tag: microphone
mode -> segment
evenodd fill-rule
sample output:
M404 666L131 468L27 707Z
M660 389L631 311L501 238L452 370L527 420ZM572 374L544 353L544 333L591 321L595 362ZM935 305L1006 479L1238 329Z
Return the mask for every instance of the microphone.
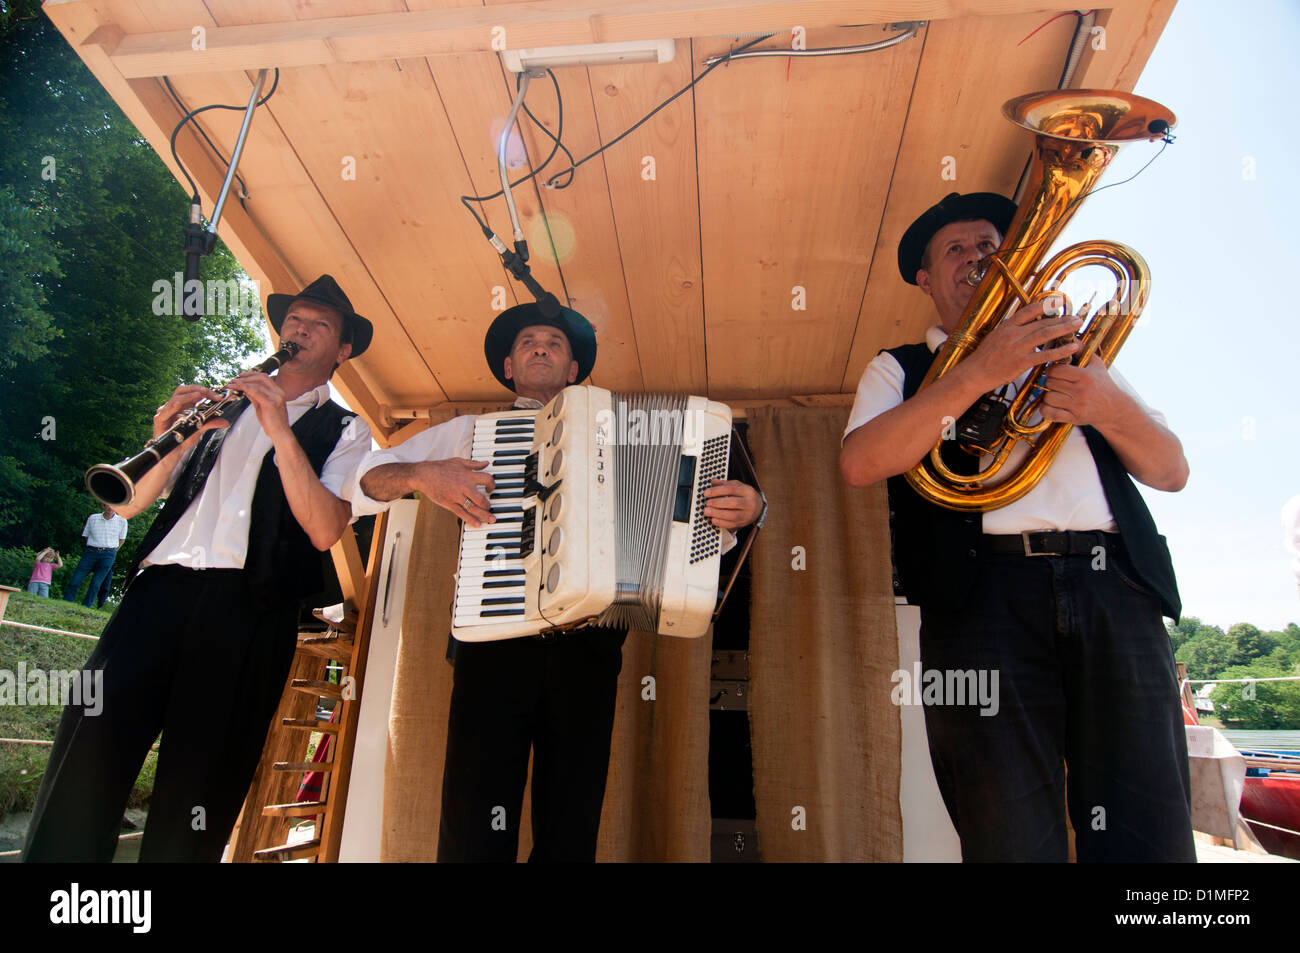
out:
M183 250L186 258L182 288L182 315L189 321L199 321L203 316L203 294L191 295L190 291L193 287L190 282L200 280L200 265L201 257L204 252L204 231L201 221L201 207L199 197L195 193L190 208L190 219L184 230L184 241Z

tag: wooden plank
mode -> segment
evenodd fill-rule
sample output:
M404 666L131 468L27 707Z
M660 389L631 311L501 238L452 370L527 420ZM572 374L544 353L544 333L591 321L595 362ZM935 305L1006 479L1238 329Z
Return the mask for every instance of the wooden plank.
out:
M348 134L343 125L349 120L336 116L327 137L320 127L308 131L295 117L295 90L309 97L314 80L299 73L282 74L278 91L257 113L241 165L262 230L300 278L269 290L292 293L320 273L333 273L357 309L375 324L375 337L365 356L346 364L335 374L341 389L380 395L380 402L390 402L401 393L412 398L441 393L435 370L402 319L405 296L392 287L393 270L373 267L375 260L383 261L392 241L407 240L402 228L391 228L393 220L374 211L389 208L388 197L371 186L374 178L383 174L367 168L367 152L360 146L371 142L379 152L381 137L359 128ZM239 75L180 79L172 83L186 104L236 101L231 97L247 97L248 79ZM237 114L220 112L204 115L204 127L227 150L237 134ZM375 400L349 400L373 429L382 424L375 416ZM327 82L315 99L344 98L346 91ZM360 206L367 206L368 229L352 220ZM342 178L355 159L357 180ZM280 123L281 114L295 118L287 127ZM341 208L340 194L356 200ZM392 64L376 64L374 68L392 70Z
M335 763L331 762L302 761L304 762L276 762L272 765L273 771L300 773L322 772L327 773L333 772Z
M342 696L342 687L338 684L319 679L293 679L289 686L292 690L317 697L323 697L341 700Z
M582 165L565 188L545 188L541 183L570 164L561 150L527 192L519 213L529 219L530 243L539 268L554 265L562 272L569 305L584 315L597 329L598 357L590 382L610 389L641 391L644 386L618 241L603 159L599 158ZM586 68L554 70L563 104L563 142L577 160L598 149L601 144L593 103L593 92ZM559 108L550 79L533 79L527 104L534 115L553 132L559 128ZM525 118L520 126L532 169L548 157L554 143ZM514 92L514 74L506 73L508 89ZM441 57L430 60L434 65L446 59Z
M687 93L592 162L602 162L610 194L644 388L653 391L704 393L707 388L698 212L698 190L692 97ZM601 143L609 143L691 80L693 58L689 41L678 41L675 60L668 64L594 67L588 71ZM591 178L585 167L579 171L579 182Z
M1090 39L1072 84L1074 88L1117 89L1132 92L1176 5L1177 0L1148 0L1121 5L1111 9L1097 11L1096 26L1101 27L1104 33Z
M263 816L290 817L296 817L313 816L320 813L326 802L318 801L311 802L300 802L265 806L262 810Z
M304 719L286 718L281 720L281 725L285 727L317 731L328 734L337 734L340 726L336 723L321 721L314 719Z
M298 651L318 657L346 664L352 659L352 645L336 641L330 641L325 643L300 644Z
M253 855L252 859L257 862L286 862L317 857L320 847L320 842L317 838L297 845L290 845L284 844L259 850Z
M896 154L886 146L901 136L911 87L924 43L923 34L884 50L851 55L799 59L787 57L740 60L712 73L696 90L709 392L746 397L838 390L867 276L878 224L883 213ZM876 43L900 31L875 27L810 31L804 38L808 49ZM723 38L695 44L696 59L723 53L740 42ZM790 50L789 33L760 44L757 49Z
M330 64L612 41L786 32L797 24L809 29L849 24L877 24L914 19L942 20L969 15L972 5L964 0L819 0L812 2L761 0L629 0L620 4L593 0L537 0L485 7L473 6L300 20L285 16L276 21L207 28L202 47L195 50L196 38L190 27L125 35L112 53L119 72L128 78ZM977 6L981 14L1000 15L1074 8L1067 0L985 0ZM504 37L492 31L504 25Z
M378 405L371 392L382 381L407 381L425 390L437 384L410 347L395 343L386 325L397 325L364 271L338 265L356 257L341 230L309 188L299 163L295 172L293 150L259 109L241 165L241 174L259 196L248 204L257 211L257 220L237 201L228 202L219 230L222 238L263 292L293 292L304 285L303 274L331 270L348 290L357 308L377 323L376 341L363 360L371 367L382 363L387 373L375 373L349 362L335 376L340 391L380 436L384 431L370 408ZM181 113L157 80L126 80L116 71L101 47L82 42L98 28L103 4L46 4L46 13L177 178L183 179L171 157L168 140ZM143 29L165 22L211 24L211 19L197 0L169 2L161 5L116 3L107 7L120 28ZM178 152L198 184L205 208L210 211L225 172L192 132L178 139ZM195 90L195 102L246 102L252 83L248 76L207 77ZM217 112L200 119L210 118L217 143L228 154L239 119ZM261 211L277 204L287 210L283 230ZM283 178L263 178L265 168L282 162ZM186 210L178 207L178 231ZM292 248L293 263L281 252ZM395 394L381 394L390 403Z
M968 19L939 21L930 24L891 183L888 201L872 254L869 283L858 316L851 350L839 389L853 393L868 362L883 348L922 339L926 327L938 322L928 297L898 276L897 245L905 229L923 210L950 192L998 191L1009 195L1014 189L1032 144L1030 135L1002 118L1001 103L1025 92L1056 87L1075 24L1075 17L1063 17L1046 23L1052 14L1036 13L1006 17L982 16Z
M337 68L315 67L282 78L281 93L268 105L292 142L317 144L317 150L299 156L334 217L360 255L426 365L432 368L441 387L420 392L404 385L407 399L421 402L445 395L453 399L501 393L501 388L481 360L467 359L466 328L481 328L490 316L491 288L504 283L499 260L458 202L470 186L453 135L426 64L421 60ZM340 179L338 157L352 155L357 160L357 181Z
M341 538L331 547L330 551L345 602L350 606L355 606L365 585L365 569L359 551L353 526L345 527Z

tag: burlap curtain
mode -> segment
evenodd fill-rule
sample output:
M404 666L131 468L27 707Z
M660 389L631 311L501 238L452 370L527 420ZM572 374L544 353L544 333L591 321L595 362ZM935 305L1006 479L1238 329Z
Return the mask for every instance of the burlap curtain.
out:
M882 485L866 491L849 489L839 476L838 458L845 408L760 408L749 417L749 438L760 480L770 504L769 517L753 553L750 714L759 846L765 861L902 860L902 824L899 803L900 729L898 709L889 701L898 654L889 554L887 506Z
M883 494L848 490L838 476L837 459L844 409L781 408L761 410L751 417L750 434L760 478L771 504L768 522L755 547L753 569L751 718L760 850L766 860L898 860L902 854L898 795L899 715L888 699L897 658ZM708 861L711 824L708 796L709 684L712 635L686 641L633 631L626 642L597 859L624 861ZM427 861L435 858L452 669L444 658L457 530L454 517L436 506L420 504L390 721L382 858L388 861ZM519 858L532 848L526 798ZM803 547L807 568L793 568L795 546Z

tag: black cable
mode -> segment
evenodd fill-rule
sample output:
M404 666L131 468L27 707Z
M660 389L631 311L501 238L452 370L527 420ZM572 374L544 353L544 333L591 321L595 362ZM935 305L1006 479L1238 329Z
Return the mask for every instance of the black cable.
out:
M179 157L176 147L176 140L183 126L202 113L212 109L224 109L244 112L248 106L234 106L222 104L211 104L188 111L175 126L170 138L170 147L173 158L190 187L191 195L197 199L198 191L194 180ZM202 128L196 125L195 128L223 164L229 164L214 142ZM272 88L254 106L260 106L265 104L278 89L279 69L275 68ZM183 104L167 77L163 76L163 81L166 88L179 108L184 108ZM236 170L235 176L242 192L247 193L246 185Z
M547 73L554 85L558 106L557 133L553 134L532 115L524 104L523 108L531 120L552 139L555 143L547 159L533 171L510 184L512 189L537 176L552 160L559 148L563 148L560 138L563 131L563 105L558 82L552 70L548 69ZM490 195L484 196L461 196L461 201L471 212L485 233L490 233L488 228L469 203L474 202L481 204L504 195L504 190L500 189ZM522 82L522 77L517 75L516 90ZM566 147L564 152L569 153Z
M578 167L615 145L677 99L694 88L698 83L716 68L730 62L733 57L770 38L776 34L768 34L750 41L735 49L729 51L726 55L707 67L686 85L648 113L640 120L612 140L578 161L571 164L570 168L561 171L542 184L549 188L565 188L571 183ZM570 177L564 186L556 185L557 179L568 173Z
M560 102L560 128L557 133L553 133L534 116L528 108L526 103L521 104L524 111L529 118L538 128L555 142L558 149L562 150L568 158L572 167L565 171L569 173L569 180L563 185L558 185L554 187L560 189L565 188L572 182L573 176L573 165L574 159L572 154L565 145L561 142L562 130L562 102L559 97L558 84L557 85L557 102ZM553 149L551 154L541 168L544 168L555 155L555 150ZM548 73L552 72L548 69Z
M578 167L615 145L692 88L716 68L730 62L732 57L770 38L776 34L768 34L752 40L733 50L705 69L688 84L665 100L617 137L580 160L574 161L571 152L562 144L563 118L563 103L557 80L552 69L546 71L554 84L558 107L558 131L553 135L523 104L523 110L529 117L555 144L546 160L533 171L510 184L512 189L539 175L551 161L559 149L563 149L570 160L570 166L553 175L542 184L546 187L558 190L566 188L572 183ZM490 195L482 196L461 196L461 201L474 217L484 234L491 234L490 230L478 213L470 204L490 201L503 195L505 190L498 190ZM565 177L569 177L561 184L556 184Z

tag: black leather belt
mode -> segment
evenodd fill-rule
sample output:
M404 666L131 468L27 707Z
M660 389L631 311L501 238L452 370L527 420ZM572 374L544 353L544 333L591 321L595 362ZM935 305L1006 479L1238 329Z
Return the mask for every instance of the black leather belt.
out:
M984 535L983 540L985 552L997 554L1015 554L1027 556L1041 556L1094 555L1097 547L1112 549L1120 544L1121 538L1118 534L1098 531L1049 531L1045 532L1026 532L1016 535Z

